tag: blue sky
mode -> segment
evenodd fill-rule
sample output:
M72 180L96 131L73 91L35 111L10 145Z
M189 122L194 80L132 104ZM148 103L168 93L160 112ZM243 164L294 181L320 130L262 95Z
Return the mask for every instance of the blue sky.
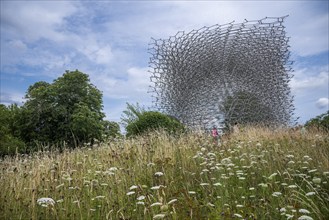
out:
M104 110L109 120L119 121L126 102L133 103L138 102L146 107L151 107L151 95L147 93L150 84L148 62L150 56L147 52L151 37L165 39L175 34L179 31L189 31L216 24L224 24L234 21L238 23L248 20L257 20L266 17L276 17L290 15L285 21L287 34L290 38L291 60L293 60L294 77L290 83L291 89L294 96L295 117L300 117L299 122L302 123L313 117L325 112L329 109L328 97L329 91L329 67L328 60L329 48L328 44L329 10L328 1L196 1L42 1L5 1L1 0L1 80L0 85L1 93L0 102L4 104L17 103L22 103L27 88L34 83L41 80L51 82L68 70L78 69L83 72L89 74L92 83L98 87L103 93Z

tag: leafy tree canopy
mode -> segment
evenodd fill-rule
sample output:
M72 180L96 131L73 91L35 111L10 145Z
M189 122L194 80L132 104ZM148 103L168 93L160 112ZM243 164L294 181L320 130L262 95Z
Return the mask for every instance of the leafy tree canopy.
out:
M149 111L145 112L143 112L136 120L128 124L126 128L127 134L127 136L139 135L149 131L151 131L159 129L163 129L168 132L171 133L177 133L182 132L184 131L184 127L180 122L173 118L169 116L163 114L159 112Z
M109 121L105 120L103 123L104 129L104 135L105 139L110 139L117 138L122 136L120 132L120 128L119 124L113 121Z
M124 110L122 115L121 118L121 123L125 128L131 123L137 120L142 114L146 112L146 110L137 103L135 105L127 102L126 105L127 105L126 110Z
M320 115L316 117L311 119L305 123L305 126L308 128L316 128L320 130L323 130L329 132L329 111L327 111L327 112Z
M16 105L12 105L8 107L2 104L0 104L0 156L8 155L12 155L16 153L17 152L22 152L24 149L25 145L17 136L17 129L14 127L16 123L15 122L15 118L17 113L19 109Z
M21 128L22 136L26 142L30 143L36 140L43 142L56 143L64 141L75 146L85 142L89 142L95 139L101 139L103 128L102 122L105 115L102 111L102 94L94 85L90 83L89 76L77 70L73 71L67 71L52 83L42 82L38 82L30 86L25 96L27 100L22 109L24 117L21 120Z

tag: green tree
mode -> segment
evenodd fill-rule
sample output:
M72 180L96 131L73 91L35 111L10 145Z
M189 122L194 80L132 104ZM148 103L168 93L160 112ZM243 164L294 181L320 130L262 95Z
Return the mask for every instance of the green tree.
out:
M25 150L25 145L17 136L18 132L17 134L15 127L15 117L17 113L19 110L18 106L14 104L8 107L2 104L0 104L0 156L8 155L12 155L16 153L17 152L24 152Z
M60 77L50 84L46 82L38 82L29 87L26 96L27 100L23 107L24 116L21 120L21 126L22 136L26 142L31 143L38 141L52 143L66 142L71 146L77 146L85 142L89 142L95 139L99 139L102 137L104 113L102 111L102 94L90 81L88 75L77 70L75 71L67 71Z
M110 139L117 138L122 136L120 132L120 128L119 124L113 121L109 121L105 120L103 123L104 131L104 135L106 139Z
M308 128L314 128L325 131L329 132L329 111L327 111L327 112L320 115L316 117L311 119L305 123L305 126Z
M159 129L163 129L168 132L171 133L179 133L184 131L184 126L177 120L169 116L163 114L159 112L149 111L147 112L143 112L136 120L132 122L126 127L127 134L128 138L130 136L143 134L143 133Z
M137 120L142 114L146 112L146 110L137 103L135 105L127 102L126 105L127 105L126 110L124 110L122 115L121 118L121 123L125 128L131 123Z

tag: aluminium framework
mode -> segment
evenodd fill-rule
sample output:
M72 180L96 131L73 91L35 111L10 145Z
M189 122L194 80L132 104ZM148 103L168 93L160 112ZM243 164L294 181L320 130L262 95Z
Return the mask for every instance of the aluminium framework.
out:
M151 80L153 84L149 90L153 93L155 108L167 114L175 117L185 124L192 128L203 128L208 129L213 126L221 127L225 124L244 123L262 123L280 125L287 125L292 122L293 108L293 98L291 94L289 84L292 74L288 39L283 23L286 17L267 17L261 20L251 21L246 20L242 23L236 23L232 22L224 25L217 25L206 27L186 33L182 31L167 39L152 39L149 49L151 56L149 64L152 72Z

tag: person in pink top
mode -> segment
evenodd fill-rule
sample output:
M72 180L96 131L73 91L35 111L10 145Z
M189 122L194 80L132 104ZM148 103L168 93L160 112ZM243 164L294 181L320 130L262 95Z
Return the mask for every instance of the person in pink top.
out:
M214 126L212 130L212 136L214 141L214 145L218 146L216 145L218 145L218 141L219 135L216 127Z

